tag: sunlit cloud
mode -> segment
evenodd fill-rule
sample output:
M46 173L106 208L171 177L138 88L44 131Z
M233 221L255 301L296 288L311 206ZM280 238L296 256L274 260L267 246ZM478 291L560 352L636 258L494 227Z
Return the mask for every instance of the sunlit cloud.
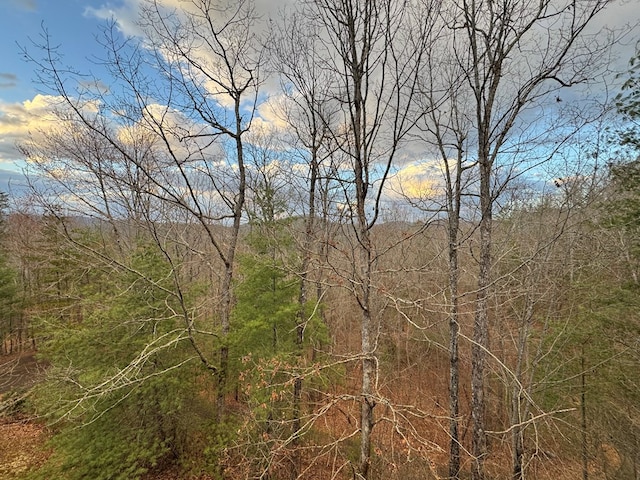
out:
M209 125L193 121L179 111L160 104L150 104L145 107L142 116L138 122L132 125L120 126L118 130L118 139L121 143L129 148L146 149L152 147L157 151L171 152L170 156L180 162L198 162L206 157L210 165L214 165L216 159L225 158L224 148Z
M388 180L385 191L386 195L389 199L400 199L404 198L414 201L430 200L442 195L442 172L439 163L434 161L413 161L404 165L392 176Z
M18 148L19 144L24 144L28 141L37 141L42 133L53 128L63 129L62 117L58 114L64 110L67 103L63 98L58 96L37 94L33 99L15 103L0 102L0 164L14 164L23 157ZM88 113L97 113L99 105L94 102L85 102L81 109Z
M0 163L11 164L22 157L16 146L27 140L30 134L36 134L43 129L49 128L56 119L52 112L54 107L61 102L59 97L38 94L33 99L18 103L12 103L0 102Z
M266 143L270 143L270 139L277 133L276 127L272 124L266 121L260 117L255 117L252 121L250 129L248 133L248 140L252 143L262 145Z
M281 131L288 129L289 125L284 116L280 105L285 99L284 95L280 95L278 96L272 96L266 101L259 104L257 109L257 113L261 120L266 124L271 125L272 128Z

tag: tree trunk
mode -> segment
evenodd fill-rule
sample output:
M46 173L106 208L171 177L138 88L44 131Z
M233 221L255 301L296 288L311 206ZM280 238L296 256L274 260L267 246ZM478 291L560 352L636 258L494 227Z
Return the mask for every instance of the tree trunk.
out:
M449 285L451 300L451 307L449 319L450 339L449 351L450 359L449 394L450 425L449 423L450 443L449 478L455 480L459 479L460 471L459 412L459 354L458 349L459 327L459 298L458 294L459 274L457 236L458 225L457 218L449 218Z
M585 366L584 345L582 345L581 354L581 409L582 451L582 476L583 480L588 480L588 448L587 427L586 404L586 377Z
M300 277L300 288L298 302L298 309L296 321L296 343L299 367L304 355L304 334L306 318L306 306L308 294L308 272L311 260L312 237L315 226L315 199L318 168L317 155L317 148L312 150L312 159L310 163L309 209L305 227L305 235L303 243L303 254ZM294 449L292 461L291 480L298 478L301 467L301 458L298 449L301 424L301 403L303 380L301 376L297 376L294 381L293 404L293 436L292 445Z
M520 404L521 398L519 385L516 384L513 389L512 397L512 427L511 438L512 460L512 476L513 480L525 480L522 461L524 450L524 441L523 428L514 422L520 422Z
M362 364L361 407L361 432L360 455L358 470L359 477L363 479L368 479L370 463L371 463L371 437L374 424L374 414L375 402L373 399L373 381L375 377L376 362L374 356L373 328L370 310L369 288L369 284L364 286L364 297L362 301L363 307L361 325L361 354L363 355ZM365 281L370 280L370 267L368 264L366 267ZM369 258L368 252L363 252Z
M375 342L373 337L375 333L371 311L372 254L371 241L365 212L366 190L365 184L361 181L362 173L357 171L356 187L358 206L360 261L360 270L361 294L359 302L362 313L361 318L361 347L362 363L361 396L361 412L360 427L361 431L360 448L360 455L358 467L358 475L360 479L368 480L371 461L371 437L374 424L374 410L376 403L373 397L373 386L377 365L375 358Z
M488 289L490 282L491 252L492 218L492 203L490 187L491 173L491 164L487 159L480 161L480 203L482 215L480 225L480 250L476 305L472 350L472 413L473 423L472 452L473 456L472 475L472 480L485 480L484 463L487 452L487 445L485 429L485 386L484 381L486 352L488 348Z
M231 286L233 278L233 269L231 265L227 263L222 286L222 306L220 314L221 316L221 334L222 344L219 350L219 361L217 393L217 408L216 419L218 424L223 423L226 413L226 406L225 397L227 386L228 376L229 348L227 341L230 329L230 319L232 303L231 296Z

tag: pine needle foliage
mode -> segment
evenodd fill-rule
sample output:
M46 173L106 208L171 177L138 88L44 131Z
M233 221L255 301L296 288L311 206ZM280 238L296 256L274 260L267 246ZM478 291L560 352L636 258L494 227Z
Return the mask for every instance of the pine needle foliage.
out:
M99 267L90 269L87 282L76 293L82 305L82 314L78 317L51 316L42 320L47 330L40 355L51 365L47 380L36 391L34 405L50 422L55 433L51 444L54 453L48 462L33 478L97 479L136 479L153 469L178 464L187 469L201 468L205 459L196 458L204 448L209 420L213 416L205 393L212 383L191 357L179 319L175 314L170 268L156 250L142 244L131 257L128 271L118 272Z

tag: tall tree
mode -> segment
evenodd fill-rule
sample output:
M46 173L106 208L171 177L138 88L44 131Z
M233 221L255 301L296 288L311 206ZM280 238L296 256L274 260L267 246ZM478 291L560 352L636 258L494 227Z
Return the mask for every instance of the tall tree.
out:
M467 103L462 97L466 93L458 89L459 78L463 72L459 65L450 61L448 48L438 49L432 48L420 84L420 101L426 114L418 126L420 134L428 148L438 158L444 178L444 201L440 200L437 193L429 200L437 216L441 210L446 213L448 246L448 277L449 355L450 364L449 373L449 433L450 437L449 458L449 478L458 479L461 471L461 441L459 428L460 422L460 363L459 346L461 301L464 293L460 291L460 248L468 238L462 233L463 209L465 198L469 193L471 181L469 174L476 166L473 159L469 159L471 122L461 106Z
M360 410L360 445L358 462L354 469L357 478L366 479L370 476L372 433L375 423L374 409L380 400L376 383L378 364L376 356L379 326L373 294L374 274L378 254L371 237L371 230L380 218L383 190L394 162L408 133L420 115L412 110L420 68L429 43L433 16L430 10L418 2L387 0L364 2L353 2L346 0L316 0L310 4L308 14L318 25L319 48L312 52L320 69L331 81L328 101L339 106L335 123L324 120L324 125L330 128L329 134L338 150L341 163L336 172L344 192L344 211L348 228L344 235L352 239L352 249L347 256L351 265L344 277L360 309L360 351L358 355L361 361Z
M507 0L496 2L466 0L456 5L449 5L443 9L443 19L453 34L443 37L461 71L457 88L468 93L457 97L470 103L458 106L472 122L469 136L475 144L473 149L478 175L477 191L479 215L479 235L477 285L472 351L473 479L484 479L484 461L487 456L485 382L486 355L489 348L489 297L491 286L493 212L496 200L510 179L548 156L534 151L533 147L540 144L540 116L545 109L551 109L560 96L560 90L588 81L601 65L601 55L610 45L612 38L589 33L587 28L610 3L605 0L598 0L576 3L551 0L539 1L523 1ZM534 108L541 113L530 116Z
M6 241L7 227L7 212L9 197L5 192L0 192L0 343L0 354L13 353L14 346L22 350L22 338L23 330L22 325L16 325L16 320L19 316L17 311L19 307L17 275L8 263L8 259Z
M274 69L281 77L281 85L285 100L279 107L280 113L291 131L290 148L303 152L301 160L308 171L304 186L307 190L304 205L304 224L300 249L298 310L296 317L296 343L302 361L305 332L309 321L307 305L312 298L312 261L318 248L325 248L327 242L317 240L318 217L326 217L322 211L323 186L332 181L322 172L328 170L326 164L333 152L330 132L336 107L328 100L332 81L328 72L323 70L312 52L316 52L320 45L318 36L319 26L302 14L294 12L275 33L272 44ZM301 407L303 388L303 378L299 374L295 379L293 396L294 400L294 447L298 445L301 426ZM297 478L301 470L299 450L295 449L291 478ZM320 302L323 296L322 291L316 291L316 301ZM317 277L318 286L322 282Z
M256 111L263 58L254 25L257 19L250 1L227 4L206 0L183 1L178 8L169 8L161 1L147 0L138 21L139 37L123 38L114 24L106 26L102 39L105 55L103 66L111 76L110 89L103 88L103 79L91 78L62 67L60 55L45 32L38 56L25 48L25 53L38 69L41 85L56 96L55 116L60 127L37 133L23 147L33 169L46 180L34 187L42 207L51 211L92 218L110 225L122 255L135 244L139 236L152 239L156 249L171 264L172 288L191 347L202 363L217 379L217 417L221 422L226 418L225 398L228 376L230 319L233 303L233 278L241 224L245 210L246 175L245 140ZM198 310L187 306L183 264L199 270L209 267L208 298L202 298ZM84 248L105 262L100 252L84 244ZM72 243L83 247L81 238L70 236ZM183 263L185 255L200 260Z

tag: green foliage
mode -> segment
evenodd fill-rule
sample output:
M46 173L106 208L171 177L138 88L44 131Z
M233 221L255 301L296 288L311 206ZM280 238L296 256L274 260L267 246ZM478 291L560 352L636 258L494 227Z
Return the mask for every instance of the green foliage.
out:
M299 303L300 281L294 273L297 267L288 221L271 221L254 222L247 240L251 251L240 256L237 283L234 291L236 302L232 317L231 349L234 353L232 369L238 379L237 392L248 409L242 420L238 442L242 445L242 456L247 459L242 475L259 477L266 469L278 477L279 469L290 463L286 460L287 442L291 441L291 425L295 414L294 385L296 378L304 378L305 386L319 385L327 374L318 367L309 365L314 346L327 341L326 326L314 312L315 303L309 302L301 308ZM302 343L297 340L300 318L304 319L304 339ZM283 457L274 458L274 452Z
M624 156L610 166L610 181L612 188L612 194L605 205L609 213L609 219L613 227L620 228L631 236L633 254L640 258L640 243L638 239L640 231L640 49L631 61L627 79L616 99L616 106L626 122L625 127L618 132L618 144L628 149Z
M0 321L5 322L17 313L17 309L19 306L19 300L17 279L14 271L7 263L6 257L0 252Z
M637 285L624 285L617 288L604 289L591 304L591 311L584 318L593 330L592 336L585 341L587 395L586 399L588 411L588 430L591 444L596 452L603 443L612 444L621 455L623 462L622 469L616 473L616 478L629 478L632 474L632 464L639 461L637 447L637 442L640 438L640 427L638 423L640 416L640 391L637 387L637 376L640 369L640 357L638 353L640 345L640 290Z
M27 334L22 321L21 322L23 301L19 291L17 277L14 271L8 264L4 255L0 252L0 355L7 353L12 353L17 346L18 351L24 346L19 343L28 343L26 338Z
M167 377L159 381L146 382L142 387L127 392L126 396L122 394L105 395L100 401L92 403L92 409L99 413L95 419L86 411L72 422L63 422L58 426L59 430L52 443L55 457L33 478L98 479L135 479L155 466L164 458L171 455L172 444L176 435L178 406L174 398L180 398L179 389L173 388ZM91 423L82 426L83 418L89 418Z
M625 232L632 235L635 256L640 254L639 250L640 244L637 237L640 230L640 160L635 161L622 163L610 167L610 176L613 189L613 194L606 204L612 226L620 228Z
M297 309L296 296L298 284L289 279L283 269L263 259L246 254L240 261L242 280L236 290L237 303L233 318L235 345L240 355L251 352L259 356L274 354L284 351L290 351L294 348L295 336L294 328Z
M630 245L629 254L640 260L640 49L635 56L631 59L628 77L616 99L616 105L625 122L625 127L618 131L617 143L626 150L615 163L610 166L610 181L612 193L604 204L608 214L608 220L612 227L621 229L627 236Z
M291 255L292 240L288 232L288 223L284 220L256 226L247 240L253 251L240 256L238 282L235 289L236 303L233 314L231 342L239 360L250 352L255 360L274 357L286 358L319 343L326 341L327 335L325 326L313 311L314 303L310 302L304 307L303 317L307 322L304 328L304 345L296 345L297 334L296 329L300 306L298 300L300 285L298 277L294 275L295 269L295 259Z
M274 220L255 223L247 240L251 248L250 252L240 256L238 282L235 289L236 302L232 322L232 343L239 359L249 353L256 359L275 357L284 358L292 354L299 354L298 350L326 336L322 322L313 314L312 305L305 305L304 318L309 320L305 326L305 345L296 345L298 313L300 308L298 300L300 285L298 277L294 275L296 258L291 254L293 243L289 230L289 220Z
M4 235L6 226L6 212L8 208L9 200L8 194L4 192L0 191L0 235Z
M74 320L56 315L42 318L47 340L41 347L41 356L52 365L47 380L36 390L34 406L54 423L57 433L53 438L54 455L34 478L97 479L134 479L162 464L190 462L193 438L205 438L205 419L212 416L208 400L198 392L211 388L212 379L204 375L192 359L175 311L175 299L171 290L171 270L157 251L143 245L132 256L128 271L122 272L97 268L82 272L86 282L78 292L82 294L82 314Z
M9 263L7 253L3 243L6 235L6 211L8 203L8 196L4 192L0 192L0 342L5 342L6 338L14 334L14 320L20 314L21 300L19 293L18 279L15 271ZM0 354L4 349L0 347Z
M629 65L628 78L624 83L621 91L616 98L616 106L625 119L628 123L628 127L619 132L620 144L630 146L636 150L640 149L640 133L639 129L640 121L640 49L636 54L630 61Z
M590 456L602 449L602 444L613 445L621 458L621 464L615 478L626 478L631 475L633 462L640 460L637 456L636 442L640 437L639 418L640 392L637 387L637 373L640 369L640 358L638 354L640 342L640 289L636 284L616 285L609 280L581 285L574 285L573 293L579 306L568 318L559 319L554 326L555 330L549 337L550 354L546 359L546 377L539 384L537 395L546 411L552 411L558 408L573 408L574 410L563 415L563 422L555 426L554 430L560 429L574 449L573 454L578 456L581 443L581 395L585 395L588 441Z
M628 278L633 278L637 284L640 272L640 160L610 165L610 194L602 204L605 214L602 222L605 228L613 233L617 249L617 255L625 269L624 275Z

